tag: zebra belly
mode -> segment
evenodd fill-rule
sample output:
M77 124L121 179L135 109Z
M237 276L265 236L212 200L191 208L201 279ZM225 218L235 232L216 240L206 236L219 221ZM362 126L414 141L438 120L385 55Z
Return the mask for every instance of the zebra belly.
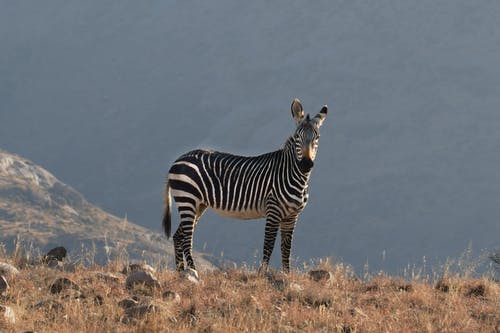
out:
M265 217L265 214L256 210L250 210L234 211L219 209L212 207L211 207L215 212L222 216L238 219L256 219Z

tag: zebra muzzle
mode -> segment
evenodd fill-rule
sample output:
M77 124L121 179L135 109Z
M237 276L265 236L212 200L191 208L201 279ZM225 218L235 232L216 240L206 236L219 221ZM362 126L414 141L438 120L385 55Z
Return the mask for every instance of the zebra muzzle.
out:
M310 171L313 168L314 164L314 163L310 158L304 157L299 161L298 165L301 172L306 173Z

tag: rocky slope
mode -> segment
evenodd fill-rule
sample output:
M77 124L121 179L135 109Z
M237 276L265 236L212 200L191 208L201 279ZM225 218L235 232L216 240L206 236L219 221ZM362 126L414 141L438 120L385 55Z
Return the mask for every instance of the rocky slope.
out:
M121 257L125 259L146 261L173 267L173 245L164 236L112 215L86 201L82 195L58 179L48 171L30 161L0 149L0 241L9 252L16 247L40 249L42 251L57 245L65 246L74 260L83 259L102 264L109 258ZM209 269L215 267L203 258L203 254L197 253L200 268Z

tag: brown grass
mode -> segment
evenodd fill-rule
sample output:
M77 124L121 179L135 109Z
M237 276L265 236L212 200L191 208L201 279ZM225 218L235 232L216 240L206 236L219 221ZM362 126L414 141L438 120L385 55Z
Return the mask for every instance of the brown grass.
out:
M121 264L115 263L106 267L96 266L88 268L78 267L75 273L60 272L41 266L26 266L20 270L20 274L11 281L8 293L0 297L0 305L10 306L16 314L16 324L8 324L0 318L0 331L13 332L33 331L40 332L253 332L480 332L500 332L500 283L484 278L476 279L447 276L437 283L404 280L383 275L364 280L356 278L348 268L341 264L326 266L332 274L331 281L313 282L306 273L294 272L287 276L275 272L263 277L244 269L201 273L201 283L193 284L170 270L156 273L162 287L153 290L143 287L127 290ZM54 295L50 293L50 285L57 277L66 277L78 284L81 290ZM133 296L142 304L149 305L132 314L131 320L118 302ZM163 293L169 290L177 292L181 298L180 302L162 299ZM94 271L113 273L119 277L119 281L106 281ZM1 261L16 261L11 258L0 258Z

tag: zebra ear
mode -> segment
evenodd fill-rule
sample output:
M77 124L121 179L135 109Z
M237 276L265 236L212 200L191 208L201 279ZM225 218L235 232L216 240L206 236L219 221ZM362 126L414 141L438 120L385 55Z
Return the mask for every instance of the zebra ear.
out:
M319 113L314 117L312 121L320 128L323 122L326 118L328 109L327 105L324 105Z
M304 117L304 113L302 105L299 99L297 98L295 98L292 102L291 107L291 111L292 115L295 120L297 124L297 125L302 121Z

